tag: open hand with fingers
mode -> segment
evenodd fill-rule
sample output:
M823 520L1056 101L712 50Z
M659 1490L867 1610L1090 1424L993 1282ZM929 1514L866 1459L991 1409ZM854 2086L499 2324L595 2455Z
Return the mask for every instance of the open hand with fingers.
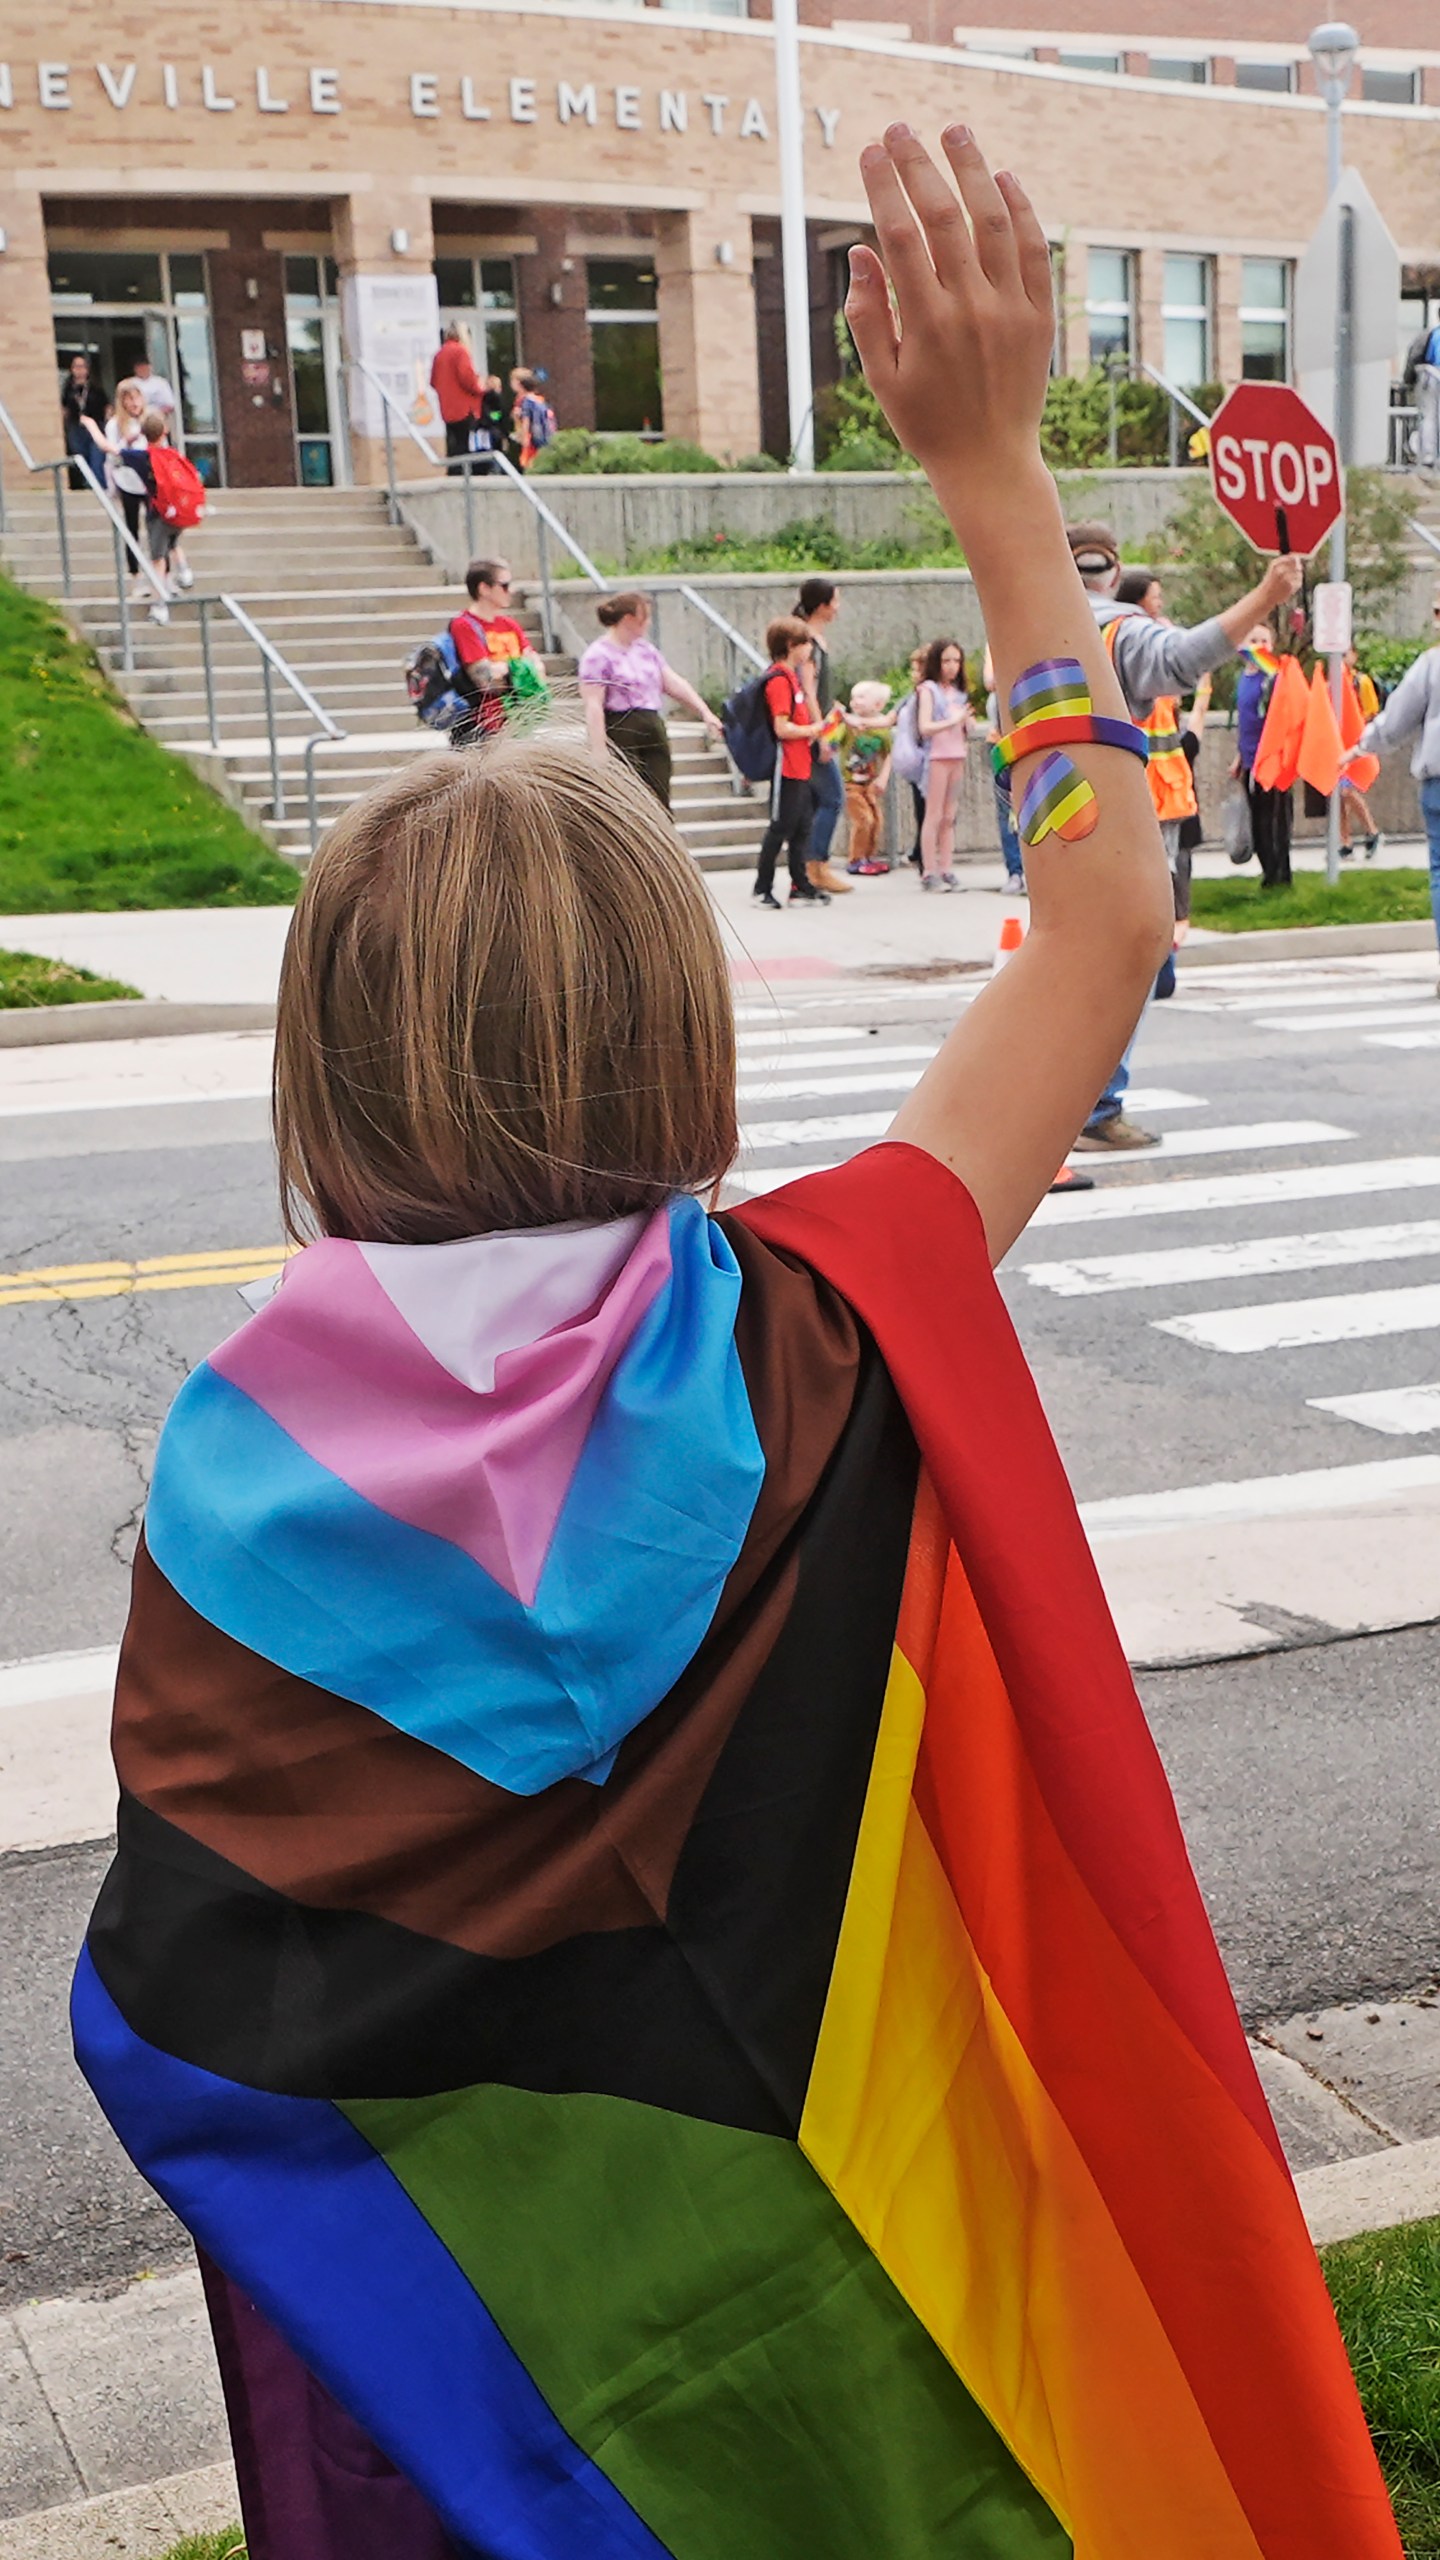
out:
M862 154L860 167L883 257L860 245L850 251L851 280L845 311L865 373L901 443L925 468L946 504L967 513L1039 467L1038 430L1050 370L1055 324L1049 249L1024 190L1010 173L992 174L969 128L952 125L941 138L953 185L908 126L896 124Z

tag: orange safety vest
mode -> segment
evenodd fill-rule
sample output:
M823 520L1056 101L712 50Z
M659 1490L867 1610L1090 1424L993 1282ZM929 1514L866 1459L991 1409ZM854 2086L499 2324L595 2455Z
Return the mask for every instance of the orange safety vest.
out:
M1176 821L1199 814L1193 772L1181 741L1179 726L1179 703L1176 697L1158 697L1149 715L1138 724L1147 737L1147 777L1158 821ZM1104 626L1102 637L1114 665L1116 640L1124 615L1118 615Z

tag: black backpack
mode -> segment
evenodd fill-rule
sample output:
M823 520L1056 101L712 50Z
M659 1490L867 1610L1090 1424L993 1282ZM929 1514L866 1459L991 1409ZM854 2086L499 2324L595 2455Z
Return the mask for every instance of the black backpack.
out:
M773 777L777 754L777 738L764 689L777 669L771 665L724 701L720 714L726 746L739 773L749 781L767 781Z

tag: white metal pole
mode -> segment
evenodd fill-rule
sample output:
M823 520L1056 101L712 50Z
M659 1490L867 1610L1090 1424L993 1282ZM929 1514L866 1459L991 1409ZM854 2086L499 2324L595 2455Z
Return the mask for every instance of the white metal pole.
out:
M778 141L781 183L781 234L791 471L811 471L814 466L814 402L810 331L809 261L805 214L803 127L797 0L773 0Z
M1346 479L1352 444L1352 389L1353 215L1346 205L1339 210L1332 421L1337 445L1342 496L1346 496ZM1339 189L1343 167L1342 124L1343 93L1333 86L1327 95L1327 170L1329 201L1333 203ZM1341 863L1340 791L1338 785L1328 802L1326 833L1326 875L1329 886L1339 882ZM1344 584L1347 573L1347 523L1343 508L1330 538L1329 573L1332 584ZM1328 663L1329 688L1338 724L1343 699L1344 653L1331 652Z

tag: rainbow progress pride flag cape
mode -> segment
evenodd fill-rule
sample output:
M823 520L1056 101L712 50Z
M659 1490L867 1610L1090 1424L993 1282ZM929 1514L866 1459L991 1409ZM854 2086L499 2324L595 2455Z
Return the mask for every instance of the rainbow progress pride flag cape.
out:
M101 2103L144 2174L471 2551L521 2560L1398 2560L1399 2546L1324 2289L1074 1508L964 1192L933 1159L890 1145L715 1221L691 1201L615 1226L408 1250L322 1242L183 1389L163 1437L118 1684L119 1845L75 1980L76 2046Z

